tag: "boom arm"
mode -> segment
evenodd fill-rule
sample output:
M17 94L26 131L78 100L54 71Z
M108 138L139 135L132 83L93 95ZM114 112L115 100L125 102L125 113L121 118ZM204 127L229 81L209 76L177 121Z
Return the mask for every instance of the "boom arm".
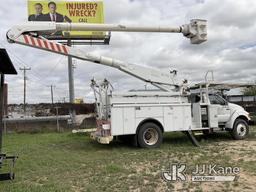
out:
M41 22L29 22L25 24L16 26L11 29L7 32L7 38L10 43L16 43L52 52L59 54L71 56L75 58L92 62L116 68L135 77L152 84L167 92L173 90L173 86L176 88L180 86L174 80L175 74L148 67L128 63L118 60L89 53L77 48L69 47L40 37L33 37L39 35L43 32L70 31L115 31L138 32L158 32L181 33L190 39L192 44L199 44L207 40L206 25L206 20L191 20L191 23L180 27L139 27L119 25L99 24L91 24L69 23Z

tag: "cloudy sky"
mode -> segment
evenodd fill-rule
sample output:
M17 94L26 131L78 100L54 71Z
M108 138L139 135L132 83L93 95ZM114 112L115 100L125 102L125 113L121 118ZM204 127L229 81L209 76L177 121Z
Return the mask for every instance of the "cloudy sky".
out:
M188 79L190 83L202 81L207 70L214 70L215 80L226 82L254 82L256 78L256 40L255 36L256 28L256 1L254 0L176 0L163 0L159 1L151 0L104 0L105 23L121 24L179 26L186 23L193 18L200 18L208 20L208 42L198 45L192 45L180 34L153 34L131 33L112 33L110 45L104 46L78 46L89 52L94 52L101 55L108 56L133 63L165 69L173 68L177 69L180 77ZM55 101L61 100L65 97L68 101L68 66L66 57L14 44L8 44L5 37L6 31L14 25L25 22L27 18L27 0L3 0L0 9L0 47L6 48L14 64L17 69L24 66L31 67L32 71L28 71L27 103L50 102L50 90L49 85L55 85L54 96ZM143 88L145 83L130 76L111 68L82 61L75 60L75 94L77 98L82 98L86 101L92 101L92 92L90 88L90 79L94 77L98 79L108 78L114 86L116 90L127 90L137 88ZM19 75L6 77L9 85L9 103L23 103L23 75L21 71L18 71Z

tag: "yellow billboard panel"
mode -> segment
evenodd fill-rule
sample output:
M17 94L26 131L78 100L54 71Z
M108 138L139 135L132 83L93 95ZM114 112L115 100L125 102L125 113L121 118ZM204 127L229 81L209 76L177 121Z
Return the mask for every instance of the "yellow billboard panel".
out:
M104 23L104 17L103 2L99 1L64 1L60 0L56 1L42 0L28 0L28 21L37 21L60 22L84 23ZM51 37L52 38L56 37L57 38L91 38L104 37L106 32L92 32L78 31L66 32L58 32Z

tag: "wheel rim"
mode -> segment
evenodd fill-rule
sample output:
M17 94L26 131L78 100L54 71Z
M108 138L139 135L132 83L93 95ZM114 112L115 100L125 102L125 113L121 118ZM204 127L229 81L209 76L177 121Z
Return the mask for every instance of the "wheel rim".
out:
M247 129L245 124L241 123L237 125L237 132L239 136L245 136L246 134L246 129Z
M143 138L144 142L148 145L153 145L157 143L159 137L158 134L157 130L153 128L148 128L148 130L147 128L143 134Z

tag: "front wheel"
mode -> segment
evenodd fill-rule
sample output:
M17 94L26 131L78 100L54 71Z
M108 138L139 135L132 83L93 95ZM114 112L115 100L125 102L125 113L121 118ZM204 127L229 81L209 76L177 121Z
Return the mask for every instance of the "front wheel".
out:
M241 140L246 138L249 133L249 128L248 124L245 120L241 119L237 119L234 124L232 131L231 129L231 134L233 138L233 139L237 140Z
M140 127L137 136L139 146L143 148L155 148L160 146L162 142L163 138L163 134L161 128L157 125L154 123L148 122L150 123L146 123L141 126Z

